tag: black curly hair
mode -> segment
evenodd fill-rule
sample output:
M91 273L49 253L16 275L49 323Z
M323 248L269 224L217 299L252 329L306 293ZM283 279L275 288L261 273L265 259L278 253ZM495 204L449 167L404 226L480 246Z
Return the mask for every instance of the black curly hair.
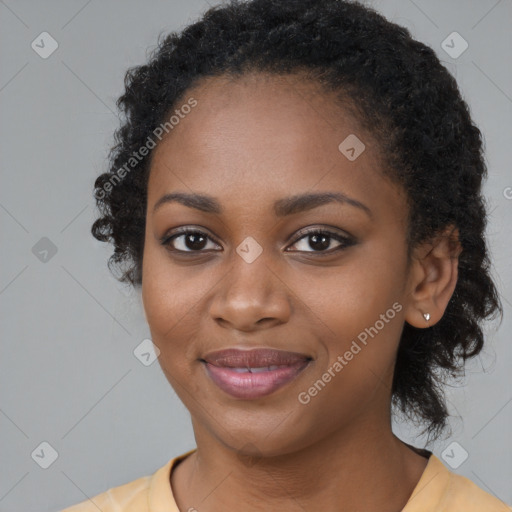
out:
M487 221L486 204L481 192L482 181L488 174L483 154L481 133L472 121L468 106L461 96L454 78L441 63L432 49L413 39L406 28L390 22L374 10L356 1L330 0L233 0L206 10L201 19L181 31L159 36L157 45L146 64L128 69L125 78L125 91L116 104L125 115L109 154L109 170L95 180L95 196L100 215L91 228L96 239L113 243L114 251L108 262L111 271L122 270L117 278L136 287L141 286L148 176L152 152L140 149L154 146L155 128L164 124L188 91L205 77L222 76L238 77L252 71L282 75L298 73L329 91L335 92L344 108L348 105L368 134L374 135L383 156L382 172L406 191L409 209L407 239L409 259L417 244L432 239L447 227L458 228L461 247L456 287L442 319L433 326L420 330L405 322L398 350L392 389L392 404L409 419L426 426L429 437L437 438L447 426L448 413L441 384L450 376L455 379L463 371L466 359L476 356L483 348L482 320L504 314L499 295L490 274L490 263L484 234Z

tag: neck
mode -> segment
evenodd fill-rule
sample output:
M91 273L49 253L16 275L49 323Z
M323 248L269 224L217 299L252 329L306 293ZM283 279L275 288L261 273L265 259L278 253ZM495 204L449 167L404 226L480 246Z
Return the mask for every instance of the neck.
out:
M412 493L427 463L427 459L416 453L392 433L390 425L386 430L379 424L359 425L357 429L338 431L309 446L283 455L255 457L242 456L195 426L197 450L180 464L173 473L171 484L180 510L188 510L192 507L203 512L237 509L242 502L244 511L250 512L271 509L288 510L334 510L345 512L360 510L387 512L395 512L402 509Z

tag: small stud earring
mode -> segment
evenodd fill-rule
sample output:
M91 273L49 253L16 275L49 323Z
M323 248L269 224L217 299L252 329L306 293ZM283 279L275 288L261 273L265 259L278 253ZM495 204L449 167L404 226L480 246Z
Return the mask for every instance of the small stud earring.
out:
M430 318L430 314L428 313L424 313L423 315L426 321L428 322Z

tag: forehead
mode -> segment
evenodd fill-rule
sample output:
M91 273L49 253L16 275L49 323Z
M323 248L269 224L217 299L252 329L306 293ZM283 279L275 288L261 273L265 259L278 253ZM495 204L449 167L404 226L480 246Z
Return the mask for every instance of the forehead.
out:
M184 94L182 105L192 98L198 102L163 139L154 150L148 187L148 206L157 201L161 194L178 189L185 191L206 193L221 198L231 196L250 198L255 201L277 198L316 189L336 189L359 197L380 197L383 201L390 200L385 193L396 194L397 190L387 182L380 171L379 148L371 135L363 132L355 116L337 102L335 96L322 90L319 85L303 79L300 75L286 75L250 74L234 79L227 77L209 77ZM364 150L352 162L344 152L346 140L364 144ZM178 103L173 109L181 109Z

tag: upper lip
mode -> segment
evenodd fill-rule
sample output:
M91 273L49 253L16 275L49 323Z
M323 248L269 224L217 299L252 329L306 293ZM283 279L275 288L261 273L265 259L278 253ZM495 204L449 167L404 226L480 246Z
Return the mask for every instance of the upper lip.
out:
M302 361L308 361L313 358L305 354L265 348L246 350L231 348L208 353L201 359L215 366L237 368L259 368L277 365L292 365Z

